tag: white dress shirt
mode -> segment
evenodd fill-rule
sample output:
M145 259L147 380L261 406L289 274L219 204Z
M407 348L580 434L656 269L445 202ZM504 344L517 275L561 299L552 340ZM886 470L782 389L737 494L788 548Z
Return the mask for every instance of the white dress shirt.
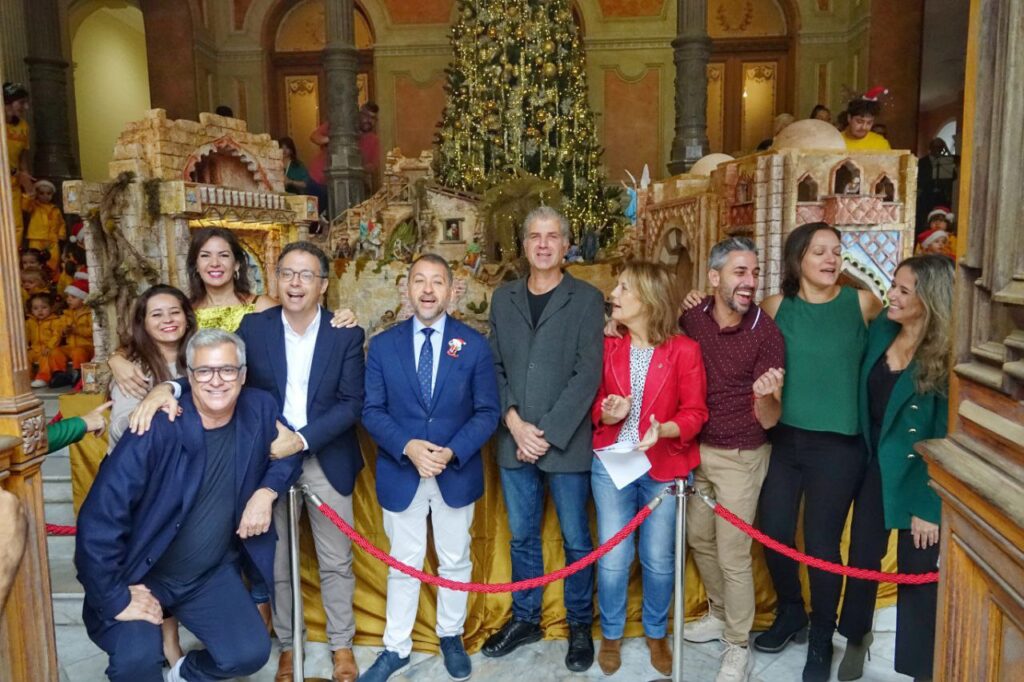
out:
M282 309L282 321L284 329L285 354L287 373L283 410L283 416L296 431L306 426L308 422L307 407L309 383L316 340L321 322L321 312L319 306L315 317L302 334L295 332L290 325ZM308 444L303 437L304 444L308 450Z
M447 315L444 314L429 327L435 331L430 338L432 349L432 367L431 390L432 394L435 387L445 326ZM420 353L426 337L420 332L427 327L414 315L413 322L414 360L418 371Z

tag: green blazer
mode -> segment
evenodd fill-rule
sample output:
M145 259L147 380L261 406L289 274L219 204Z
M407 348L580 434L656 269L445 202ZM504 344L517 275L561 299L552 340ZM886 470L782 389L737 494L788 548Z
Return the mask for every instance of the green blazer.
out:
M889 529L909 529L912 515L937 524L940 520L940 499L928 485L929 478L926 464L913 447L917 441L944 437L947 432L948 398L935 392L920 394L915 391L914 380L916 361L912 361L895 384L886 409L880 433L877 452L873 452L870 440L870 419L868 407L868 377L873 366L885 353L900 330L900 325L887 319L887 310L883 310L869 327L867 349L861 371L859 416L861 427L870 455L878 457L881 473L885 523Z
M86 423L81 417L71 417L54 423L47 426L48 448L48 454L61 449L82 439L86 432Z

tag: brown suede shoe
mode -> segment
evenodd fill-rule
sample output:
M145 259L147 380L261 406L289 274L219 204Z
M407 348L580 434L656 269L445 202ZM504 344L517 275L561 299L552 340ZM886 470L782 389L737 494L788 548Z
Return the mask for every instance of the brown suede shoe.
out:
M672 652L667 638L656 639L647 637L646 641L650 654L650 660L653 667L660 673L667 676L671 675L673 663Z
M618 671L621 665L621 639L612 639L602 638L597 659L600 668L605 675L611 675Z
M278 668L273 682L293 682L293 655L292 650L282 650L279 657Z
M359 671L352 651L349 647L333 651L333 661L334 665L333 674L333 678L334 682L355 682L359 676Z

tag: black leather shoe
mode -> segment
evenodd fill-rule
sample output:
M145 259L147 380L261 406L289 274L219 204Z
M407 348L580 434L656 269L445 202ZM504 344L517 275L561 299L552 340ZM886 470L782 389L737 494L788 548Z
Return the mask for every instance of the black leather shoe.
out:
M489 657L502 657L512 652L522 645L538 641L542 638L543 633L538 624L526 622L512 618L501 629L486 640L482 649L483 655ZM593 647L591 643L591 652Z
M592 624L579 624L569 623L568 651L565 660L566 667L572 672L584 672L592 666L594 660L595 652L592 636Z
M829 682L833 655L833 646L832 639L834 627L812 624L810 628L807 657L802 676L803 682Z
M808 619L802 604L780 604L777 610L775 619L768 631L762 633L754 639L754 646L757 650L770 653L776 653L784 649L792 639L799 643L805 641L807 634L807 627Z

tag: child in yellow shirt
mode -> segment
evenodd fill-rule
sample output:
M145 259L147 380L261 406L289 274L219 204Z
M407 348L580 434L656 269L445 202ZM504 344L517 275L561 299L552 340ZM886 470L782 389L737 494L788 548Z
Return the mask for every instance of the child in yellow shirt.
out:
M19 83L7 82L3 84L3 97L5 114L8 160L14 215L16 245L20 247L24 236L24 225L21 209L22 195L29 188L32 180L28 165L30 133L26 117L29 107L29 94L26 88Z
M49 386L56 372L65 373L67 365L67 358L59 348L64 328L64 321L53 313L53 301L51 295L38 293L32 295L29 300L29 316L26 322L26 331L29 362L39 366L31 385L34 389Z
M67 307L62 317L64 323L65 345L61 347L61 351L70 358L73 370L80 371L82 363L90 361L94 354L92 316L91 310L84 305L84 299L89 295L89 285L87 280L77 279L64 290Z
M22 294L23 302L27 309L29 299L35 294L50 294L49 283L44 272L38 266L34 267L30 266L23 269L20 274Z
M49 254L48 264L55 270L59 263L59 243L65 235L65 222L61 210L52 203L56 190L55 186L49 180L40 180L35 183L34 195L23 196L21 208L30 215L26 230L26 240L28 248L35 249Z

